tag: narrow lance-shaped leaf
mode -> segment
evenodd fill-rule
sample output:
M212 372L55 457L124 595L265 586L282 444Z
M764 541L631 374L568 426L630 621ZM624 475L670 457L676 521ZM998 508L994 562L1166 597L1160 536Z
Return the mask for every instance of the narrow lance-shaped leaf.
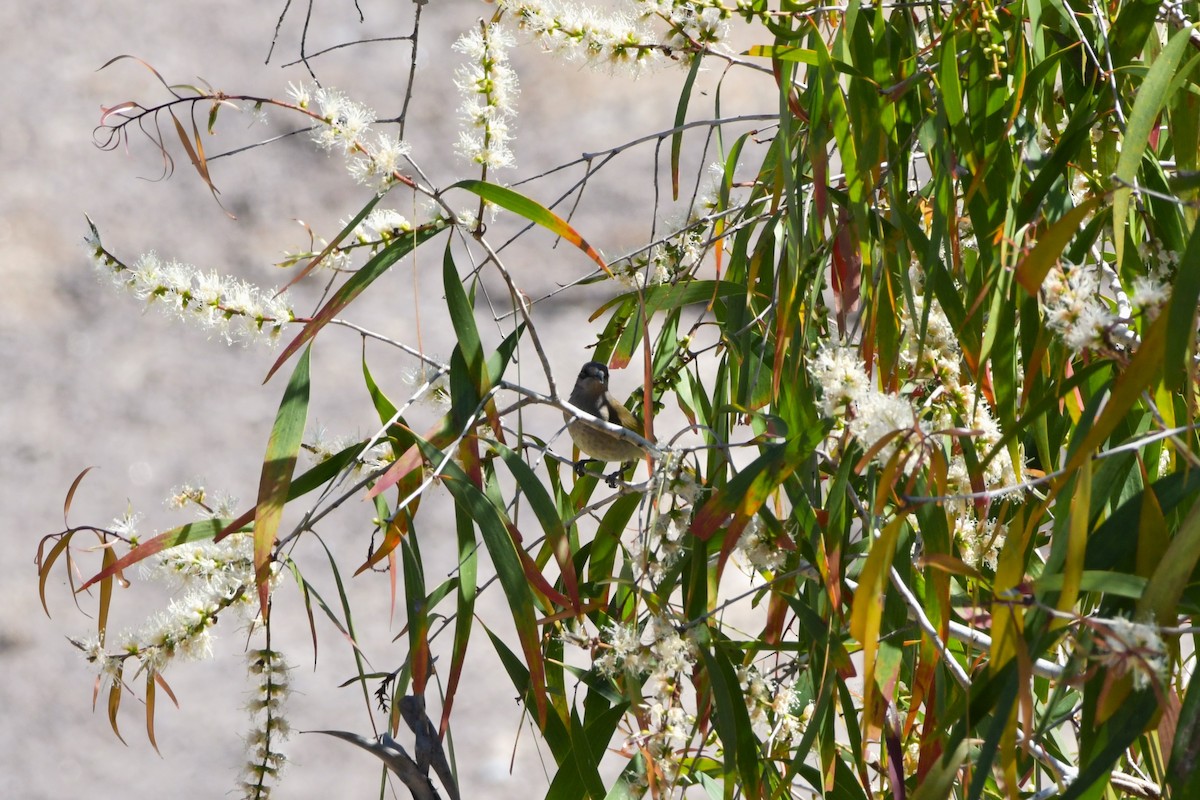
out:
M97 617L97 628L99 640L102 644L106 636L108 620L112 597L112 586L116 570L112 568L116 558L112 547L104 547L101 566L110 570L109 576L100 581L100 590L99 607Z
M1168 90L1190 39L1191 30L1186 28L1175 33L1149 70L1138 92L1128 119L1114 176L1113 209L1113 239L1118 267L1123 263L1126 218L1133 185L1144 153L1149 144L1153 127L1167 100Z
M1176 532L1150 579L1145 593L1140 599L1137 606L1137 617L1153 614L1160 624L1173 624L1178 612L1177 606L1184 591L1191 581L1193 572L1200 559L1200 504L1194 504Z
M482 491L477 488L459 466L448 460L443 467L444 483L459 508L467 511L473 518L480 531L507 600L530 674L530 688L537 706L540 725L546 725L548 707L545 689L545 672L534 610L533 598L518 549L500 512ZM426 458L437 463L442 461L443 453L428 442L417 440Z
M123 675L124 661L118 665L109 690L107 706L108 717L114 734L125 744L125 741L119 730L118 723L118 713L121 702L123 687Z
M284 393L268 443L261 473L254 525L254 559L261 613L265 621L268 615L268 598L271 556L302 440L307 417L310 389L310 347L300 359Z
M1200 300L1200 223L1194 227L1185 250L1181 258L1167 314L1168 324L1164 358L1165 363L1164 382L1167 389L1177 392L1183 388L1191 371L1189 355L1194 350L1197 311Z
M230 219L236 219L235 215L225 209L218 196L220 193L209 174L200 136L194 120L192 122L196 137L194 147L181 123L172 111L170 115L181 143L198 174L209 188L214 199Z
M476 394L476 398L482 398L486 396L491 387L483 348L474 316L474 312L470 297L464 289L453 259L451 249L447 245L443 260L443 277L446 302L461 353Z
M1068 537L1065 560L1062 571L1063 584L1056 607L1061 612L1065 612L1068 616L1072 612L1079 595L1088 535L1092 477L1090 461L1085 461L1077 472L1072 497L1070 503L1070 515L1066 533ZM1052 621L1052 627L1057 628L1069 624L1069 617L1065 616Z
M452 655L443 704L443 712L440 728L444 731L448 725L449 718L461 677L468 645L475 620L474 609L478 588L477 584L479 549L475 539L473 521L468 509L457 505L455 512L458 555L458 593Z
M405 601L408 618L407 623L409 634L409 662L412 673L414 693L424 695L431 665L428 636L429 630L429 610L422 561L418 547L417 537L413 536L405 539L401 546L405 588Z
M75 493L84 478L94 467L90 466L80 472L73 481L64 500L63 509L63 513L64 527L69 528L68 517ZM93 231L95 230L93 225Z
M50 618L46 596L46 584L54 563L69 546L73 535L70 531L62 534L60 539L55 543L46 556L42 558L42 550L50 537L44 538L40 544L37 561L39 572L39 595L45 614Z
M872 543L853 599L849 629L852 635L863 645L864 681L864 713L870 714L878 691L875 678L876 662L885 593L895 553L897 539L904 520L900 517L889 523Z
M1180 711L1176 732L1167 772L1169 786L1174 790L1171 797L1200 797L1200 672L1192 672Z
M281 291L286 290L300 281L320 265L324 260L348 235L352 233L381 200L385 195L376 194L363 206L355 216L348 221L338 233L327 243L325 247L291 278Z
M677 201L679 197L679 164L683 132L683 126L686 120L687 110L695 79L700 69L703 59L695 57L681 92L677 107L674 125L675 129L671 139L671 161L672 199Z
M1079 230L1084 220L1100 204L1100 198L1094 197L1085 201L1065 214L1049 226L1045 232L1040 236L1037 244L1017 266L1017 280L1030 295L1036 297L1047 274L1061 256L1063 251Z
M545 486L537 479L536 475L517 453L499 444L497 449L516 480L519 487L524 492L545 532L547 539L553 550L571 607L576 613L580 612L580 599L577 574L569 547L568 537L559 512Z
M103 569L84 583L76 592L80 592L126 568L160 552L182 544L213 539L229 525L229 520L214 518L187 524L169 530L133 548L129 553L109 564L105 564Z
M721 554L721 564L728 557L745 527L779 485L788 478L811 452L822 432L815 428L794 436L782 444L766 447L762 455L742 470L725 486L710 497L697 511L690 526L690 532L705 542L724 526L728 526ZM789 547L791 542L785 538L779 542L780 546Z
M472 192L487 201L513 212L561 237L583 251L607 273L611 276L611 272L600 254L567 222L540 204L508 188L478 180L465 180L452 185L449 189L460 188Z
M155 736L154 725L156 702L156 673L152 670L146 674L145 703L145 707L147 736L155 751L159 752Z

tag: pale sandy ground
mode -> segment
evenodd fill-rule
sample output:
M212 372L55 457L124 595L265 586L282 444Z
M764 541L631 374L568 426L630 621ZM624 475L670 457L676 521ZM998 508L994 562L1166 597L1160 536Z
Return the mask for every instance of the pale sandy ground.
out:
M228 346L156 313L141 314L138 303L98 281L80 245L86 211L99 223L107 244L129 258L147 250L273 285L286 278L271 265L285 249L304 246L300 218L329 234L366 199L345 177L340 156L326 157L300 138L213 165L224 202L240 219L228 221L175 148L179 169L169 182L139 181L157 170L147 142L134 137L129 154L100 152L90 140L102 104L164 98L151 76L131 61L94 71L115 54L137 54L172 82L206 81L230 91L282 96L288 81L305 78L301 68L278 68L295 55L300 3L285 26L272 65L262 65L282 3L53 2L0 5L0 62L4 116L0 145L0 507L4 524L0 551L0 798L225 797L234 789L245 727L244 631L223 619L215 660L172 667L167 675L183 708L175 710L160 697L156 754L146 740L140 704L128 698L120 720L128 747L112 735L104 711L91 712L92 672L65 637L87 634L95 623L74 609L59 568L49 583L50 621L40 609L33 558L38 539L61 528L63 495L81 468L97 465L75 500L71 522L105 524L129 505L145 513L144 534L185 521L161 505L171 486L201 477L212 487L249 499L283 382L259 386L274 353ZM521 177L671 125L684 72L669 69L636 83L554 63L526 44L514 55L523 86L516 150ZM547 782L535 740L521 725L515 694L484 639L475 643L453 723L465 798L540 798ZM347 646L323 619L318 671L296 593L285 587L276 601L277 640L295 665L291 723L298 729L337 728L369 732L369 714L360 690L335 688L354 673ZM461 0L433 0L425 16L420 78L407 133L419 160L441 186L470 173L450 153L455 128L450 41L492 6ZM652 149L643 146L590 186L579 225L606 253L616 254L645 238ZM370 757L340 742L308 734L287 745L292 762L277 796L298 798L379 796L379 770ZM362 386L357 337L332 330L315 354L313 416L334 434L370 433L373 417ZM407 46L393 43L348 50L315 62L324 83L363 91L382 116L397 113L408 56ZM585 315L614 290L602 286L541 304L536 312L559 380L570 380L600 326ZM403 616L389 622L387 580L370 574L349 581L361 642L375 669L391 670L404 659ZM368 23L360 27L350 4L317 6L311 49L367 36L408 33L409 3L360 1ZM505 252L516 278L533 295L589 270L580 253L536 233ZM405 266L352 314L356 321L415 344L412 266ZM417 261L424 347L446 357L452 347L440 304L440 242ZM371 515L361 505L321 531L348 574L362 561ZM452 530L437 509L419 530L431 587L444 578L453 559ZM114 625L137 625L162 597L137 586L117 596ZM774 108L769 80L756 76L757 108L744 87L726 86L721 100L727 113ZM285 118L247 132L244 118L228 117L208 150L290 129ZM397 375L406 362L375 346L368 351L377 379L396 397L406 390ZM328 599L337 599L329 570L318 548L296 552ZM506 635L512 626L495 589L481 600L481 618ZM544 181L527 190L548 201L563 183ZM555 432L553 414L529 419L542 437ZM696 115L711 116L712 94L696 99ZM523 375L543 387L531 358ZM628 391L634 378L619 372L613 382ZM314 286L299 292L311 308Z

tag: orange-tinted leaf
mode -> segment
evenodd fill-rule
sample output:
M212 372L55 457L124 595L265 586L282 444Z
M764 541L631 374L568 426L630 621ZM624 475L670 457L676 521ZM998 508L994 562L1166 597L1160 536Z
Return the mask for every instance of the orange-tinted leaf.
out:
M49 537L43 538L40 544L37 560L39 572L39 594L45 613L50 617L45 592L46 583L53 565L61 554L66 550L73 536L73 532L65 532L50 550L43 561L42 550Z
M155 691L156 687L155 674L152 670L151 672L147 674L145 695L146 717L146 726L148 739L154 748L156 752L159 752L155 737L154 726L155 704Z
M173 111L170 114L178 136L194 168L210 190L214 199L230 219L236 219L235 215L225 209L218 196L220 192L210 178L200 139L198 130L196 130L195 148L187 133ZM195 123L193 119L193 127L195 130Z
M110 689L107 705L108 716L110 723L115 735L121 740L123 744L127 744L120 733L118 725L118 713L121 701L123 685L122 682L123 662L113 679Z
M112 594L112 586L117 569L112 571L109 576L100 581L100 593L97 623L99 641L103 643L106 635L108 616L111 604ZM104 547L102 553L102 567L106 570L110 569L116 561L116 557L112 547Z
M448 188L460 188L474 193L485 200L513 212L526 219L547 229L580 249L594 261L611 277L612 273L600 254L567 222L540 204L508 188L478 180L463 180Z
M732 547L741 531L766 500L772 491L791 474L812 449L811 436L798 435L781 444L767 446L762 454L742 470L720 490L714 493L700 508L693 519L689 531L705 542L728 523L730 533L727 545Z
M406 450L384 473L367 492L365 499L372 499L398 483L408 475L415 470L421 469L424 462L419 448L414 444ZM440 423L425 433L423 437L428 441L433 441L436 433L442 430L444 426Z
M383 540L380 544L364 563L353 573L356 576L373 567L386 558L392 558L396 547L401 543L408 530L407 518L404 509L399 509L392 517L386 527ZM394 592L394 578L393 580L393 594Z
M63 507L64 523L64 527L69 528L67 520L74 496L83 479L94 467L89 466L79 473L72 483L65 498Z
M208 519L174 528L134 547L130 552L103 568L100 572L88 579L76 592L82 592L97 582L107 579L122 570L147 558L172 547L191 542L212 539L226 528L228 521L221 519Z
M1069 211L1049 226L1040 236L1037 244L1016 267L1017 280L1029 294L1036 297L1047 274L1057 261L1065 248L1078 232L1083 221L1101 202L1101 197L1092 197Z

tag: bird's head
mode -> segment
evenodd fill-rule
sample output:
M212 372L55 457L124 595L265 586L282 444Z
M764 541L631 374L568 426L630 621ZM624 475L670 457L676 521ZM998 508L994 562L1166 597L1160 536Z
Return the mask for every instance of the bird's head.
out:
M604 392L608 390L609 370L603 363L592 361L584 364L579 374L577 386L588 392Z

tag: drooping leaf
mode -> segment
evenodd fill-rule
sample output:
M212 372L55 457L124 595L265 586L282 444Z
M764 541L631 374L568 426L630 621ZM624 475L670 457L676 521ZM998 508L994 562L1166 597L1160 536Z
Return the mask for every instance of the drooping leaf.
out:
M599 253L570 225L551 211L535 201L505 187L479 180L463 180L448 188L460 188L472 192L485 200L508 210L530 221L545 228L581 250L607 273L611 274L607 265Z

